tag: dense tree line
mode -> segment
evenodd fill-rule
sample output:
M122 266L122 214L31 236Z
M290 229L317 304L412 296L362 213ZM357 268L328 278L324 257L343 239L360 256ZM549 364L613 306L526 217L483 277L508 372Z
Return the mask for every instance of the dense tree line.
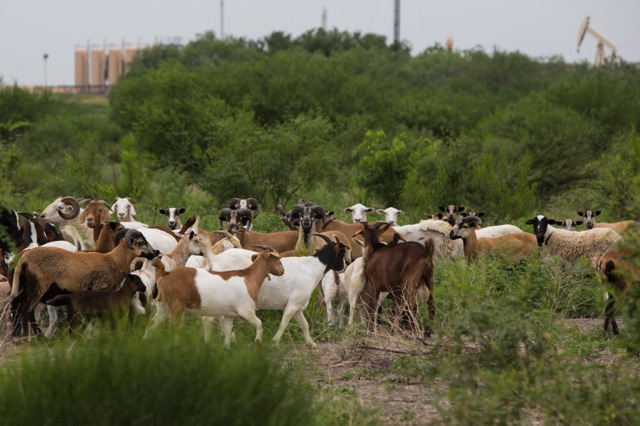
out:
M453 202L484 210L497 220L522 218L540 209L551 214L572 214L574 209L600 208L612 219L639 215L640 138L636 132L640 119L640 74L637 64L620 63L594 68L586 64L567 64L560 57L542 63L517 52L449 51L437 45L413 56L406 44L388 43L383 36L316 29L296 37L276 31L260 40L220 39L208 32L185 46L157 46L141 53L129 74L110 90L109 105L80 103L46 94L28 94L13 86L0 90L3 198L19 198L32 191L47 197L68 193L96 197L132 195L163 204L197 199L216 208L230 196L254 196L267 206L313 197L335 208L351 201L400 206L416 220L444 203Z

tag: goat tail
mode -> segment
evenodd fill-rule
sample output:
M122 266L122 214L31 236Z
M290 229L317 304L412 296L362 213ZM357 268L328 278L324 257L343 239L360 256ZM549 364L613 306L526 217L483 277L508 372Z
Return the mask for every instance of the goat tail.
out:
M64 306L69 304L70 300L70 299L68 294L60 294L46 301L45 304L53 306Z

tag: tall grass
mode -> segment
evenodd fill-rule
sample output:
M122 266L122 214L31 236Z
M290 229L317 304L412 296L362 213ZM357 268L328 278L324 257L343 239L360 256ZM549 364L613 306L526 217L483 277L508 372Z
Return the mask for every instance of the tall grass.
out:
M0 416L2 425L59 424L93 424L100 425L133 424L191 425L208 424L276 425L313 424L319 419L314 390L302 380L271 351L269 355L264 351L251 345L226 352L203 343L200 331L185 327L176 334L153 336L149 339L141 339L138 331L110 333L104 329L93 338L68 342L66 338L48 344L42 343L33 345L16 359L6 363L0 376Z

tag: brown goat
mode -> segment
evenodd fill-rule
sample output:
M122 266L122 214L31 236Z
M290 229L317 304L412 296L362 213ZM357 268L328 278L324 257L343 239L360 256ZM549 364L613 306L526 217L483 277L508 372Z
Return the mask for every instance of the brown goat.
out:
M433 242L429 239L423 244L416 242L405 242L397 244L386 245L380 241L378 234L388 229L389 223L379 222L372 226L365 223L358 226L363 227L365 246L363 257L364 263L365 288L362 297L363 302L369 317L369 325L373 324L379 296L383 292L388 292L392 296L396 312L402 314L403 325L410 324L415 332L419 329L417 321L417 294L428 290L428 304L429 320L433 319L435 315L435 306L433 292ZM430 328L425 328L425 335L429 336L431 332ZM403 308L408 305L408 309Z
M116 248L108 253L86 252L71 252L56 248L39 247L28 251L23 254L14 272L11 299L12 318L14 335L27 334L30 325L36 334L40 334L40 329L33 321L33 309L42 300L46 300L65 291L72 292L84 290L93 290L108 291L116 289L120 281L120 271L128 272L132 260L139 256L153 258L156 253L139 231L130 229Z
M348 223L338 220L334 220L329 222L322 227L322 232L329 231L339 231L348 236L353 236L358 234L362 229L362 225L359 223ZM394 241L394 236L396 233L392 227L384 230L379 236L379 240L386 243ZM351 244L351 256L353 260L363 255L362 246L359 244Z
M600 265L600 275L602 280L609 285L609 290L607 295L610 300L605 309L604 332L605 339L609 337L609 328L611 325L614 335L619 335L619 329L614 316L616 308L616 298L622 296L632 284L640 282L640 268L638 268L638 257L640 253L637 248L627 247L610 249L603 254Z
M112 291L79 291L69 294L60 294L45 302L46 304L54 306L66 306L67 310L68 328L69 336L74 332L74 326L78 321L80 315L87 317L97 317L101 319L103 323L107 321L111 324L111 328L115 329L116 321L121 318L131 310L131 302L133 295L137 292L145 293L146 287L139 276L122 272L124 279L122 286L118 290Z

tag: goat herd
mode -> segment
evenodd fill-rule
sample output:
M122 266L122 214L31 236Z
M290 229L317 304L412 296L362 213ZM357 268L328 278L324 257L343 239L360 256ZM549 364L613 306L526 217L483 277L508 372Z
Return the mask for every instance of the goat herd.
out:
M233 198L219 213L220 230L207 231L199 227L199 217L192 216L182 224L183 207L159 210L167 218L166 226L152 226L139 222L131 199L118 197L111 206L103 200L78 200L73 197L60 197L38 214L19 213L4 206L0 220L2 263L0 298L9 299L11 333L16 337L41 334L38 311L45 307L50 315L46 337L53 335L58 317L56 306L66 306L69 334L75 330L81 317L96 316L112 324L126 314L145 313L148 300L155 305L155 314L147 328L147 334L168 318L179 323L185 311L202 315L206 340L210 335L213 317L219 319L226 347L231 343L234 317L240 316L256 328L255 341L262 339L262 325L255 310L283 310L282 320L272 342L278 343L292 317L300 324L306 344L315 347L304 312L316 287L320 282L329 321L343 325L345 308L349 304L349 325L359 307L362 322L374 328L382 300L391 296L394 313L402 325L419 334L418 303L426 300L430 320L435 316L433 273L436 263L463 257L470 263L484 256L500 256L504 262L517 263L543 249L550 255L561 256L571 263L584 256L610 287L623 291L640 276L627 248L620 248L621 236L638 228L635 222L595 223L599 211L579 212L589 230L577 232L575 228L583 222L567 219L561 223L541 215L528 221L534 232L530 234L510 224L482 227L482 213L463 213L465 207L439 207L442 212L416 224L397 226L397 218L405 213L393 207L375 210L358 203L343 210L352 215L352 224L333 219L333 213L316 204L301 200L287 212L280 204L276 209L288 231L265 233L253 230L253 221L259 213L258 200ZM606 307L604 331L618 333L613 298ZM384 221L369 224L366 213L385 215ZM337 319L332 307L338 301ZM422 333L430 335L428 326Z

